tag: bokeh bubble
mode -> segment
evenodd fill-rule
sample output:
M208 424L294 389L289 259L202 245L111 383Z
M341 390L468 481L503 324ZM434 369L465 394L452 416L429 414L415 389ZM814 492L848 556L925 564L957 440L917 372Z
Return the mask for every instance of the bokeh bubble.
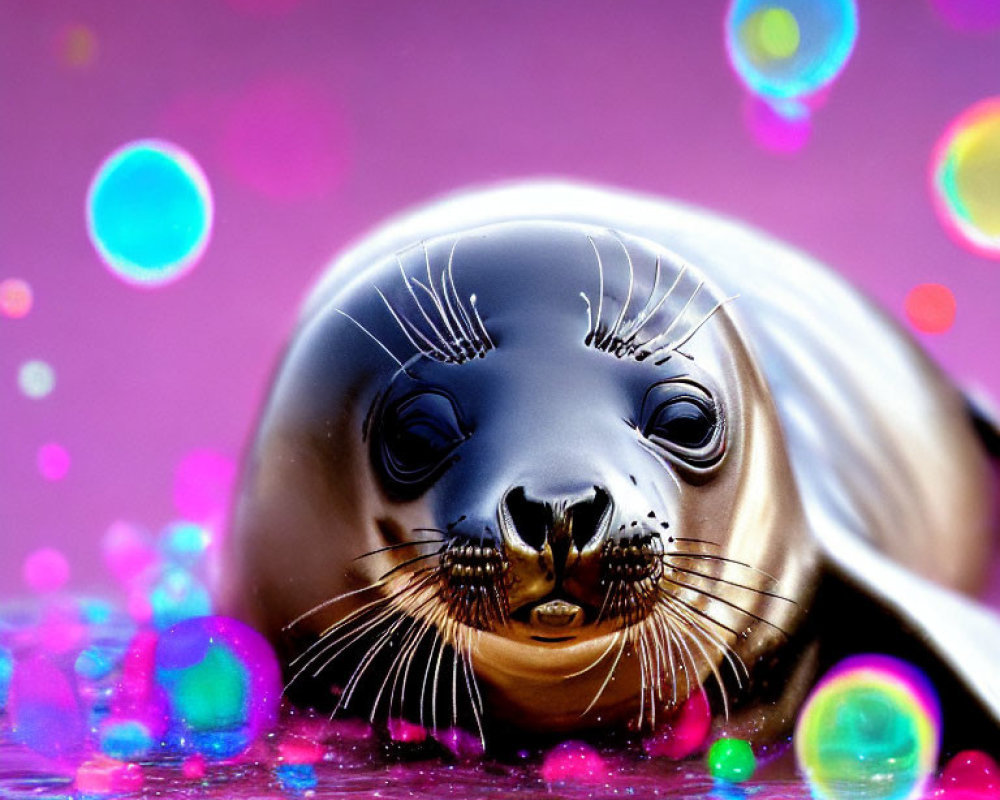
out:
M930 173L931 191L938 216L953 238L969 250L991 258L1000 258L1000 96L984 100L972 106L955 119L938 142L933 154Z
M280 670L273 650L260 634L240 622L224 617L214 616L186 620L170 628L160 636L156 649L156 680L168 695L171 718L197 750L210 757L228 757L241 751L259 735L273 727L276 723L281 690Z
M77 23L64 26L57 34L55 43L57 56L63 65L72 69L80 69L92 66L96 61L99 49L97 37L92 29L84 24Z
M229 500L236 473L236 461L222 453L208 448L199 448L186 453L177 465L174 478L173 495L175 506L179 514L186 519L201 522L219 520L225 513L229 504Z
M793 154L803 149L810 137L812 126L810 109L806 104L795 101L769 101L759 96L747 95L744 107L744 123L756 143L763 149L776 153Z
M0 646L0 713L6 708L11 679L13 672L13 657L9 650Z
M123 586L130 587L151 573L160 562L160 557L152 537L145 529L122 520L117 520L109 526L102 539L101 546L103 558L106 566Z
M33 750L53 758L64 759L75 758L84 748L86 732L83 716L72 682L50 657L40 655L16 660L10 685L9 710L14 735L17 741Z
M808 781L816 800L844 800L861 796L871 800L903 800L920 796L937 763L940 735L940 709L933 688L923 674L913 666L888 656L864 655L849 658L830 671L816 686L800 712L794 735L794 743L798 764Z
M22 573L25 583L32 591L43 593L57 591L65 587L70 577L70 567L69 562L65 555L57 549L49 547L44 547L31 552L26 558L23 565Z
M158 630L163 630L186 619L205 616L211 614L211 598L209 592L189 571L176 567L167 567L150 592L149 597L152 608L152 624Z
M176 521L168 525L161 534L160 548L165 558L174 565L187 569L192 569L200 563L211 542L211 533L207 528L194 522L182 521Z
M942 284L926 283L913 287L907 294L904 300L904 312L908 321L917 331L930 334L939 334L945 332L951 328L956 317L957 305L956 299L950 289Z
M603 757L592 747L584 742L571 740L562 742L546 754L540 769L541 778L549 783L586 784L605 783L609 775L609 768Z
M295 201L319 198L327 194L340 182L346 164L344 127L340 115L321 88L297 79L271 79L247 89L233 104L222 131L220 158L231 174L244 185L270 199L280 201Z
M214 211L211 191L204 173L192 157L172 143L156 140L142 140L127 144L114 152L101 164L90 185L86 204L88 233L100 257L115 275L129 284L145 287L158 287L178 279L193 267L205 251L211 234Z
M731 64L739 77L754 94L777 99L806 97L828 86L843 70L853 50L858 35L858 18L855 0L731 0L725 24L726 46Z
M24 395L33 399L42 399L51 393L55 386L55 373L52 367L45 361L34 359L23 363L18 371L18 386Z
M723 737L716 740L711 746L707 755L707 764L709 772L713 778L730 783L741 783L751 779L756 768L756 759L749 742L741 739Z
M33 294L30 286L25 280L14 278L9 278L0 282L0 314L9 318L16 319L23 318L30 312L33 302Z
M981 32L994 30L1000 27L1000 3L995 0L931 0L931 4L938 16L954 29L963 32Z
M72 461L66 448L57 443L51 442L42 445L37 452L36 460L39 473L44 479L54 482L64 479L68 473Z

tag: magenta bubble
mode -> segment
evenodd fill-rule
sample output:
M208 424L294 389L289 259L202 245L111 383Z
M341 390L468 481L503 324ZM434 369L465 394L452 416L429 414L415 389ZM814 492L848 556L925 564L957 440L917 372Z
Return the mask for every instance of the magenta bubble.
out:
M8 708L15 738L24 745L44 755L61 760L74 760L82 753L85 742L86 729L73 682L49 657L38 655L22 660L16 659L11 682Z
M180 516L187 520L202 521L214 520L223 517L228 507L230 496L236 473L236 465L233 459L212 449L197 449L189 452L180 461L175 471L173 491L174 504Z
M782 107L755 96L746 96L744 103L744 124L758 145L764 149L774 153L792 154L801 151L809 140L811 132L811 117L808 107L804 105Z
M597 783L606 781L609 776L609 770L604 760L597 751L585 743L577 741L566 741L553 748L545 757L540 771L543 779L550 783Z
M644 742L644 747L648 755L672 759L682 759L694 754L703 748L711 728L711 710L705 694L699 690L690 696L675 715L671 718L652 736Z
M387 721L388 734L393 741L407 743L417 743L425 741L427 737L427 731L423 726L401 718L394 718Z
M231 174L244 185L273 200L286 201L313 199L327 195L340 181L346 165L345 147L346 137L340 115L323 92L299 79L269 81L252 87L236 100L223 127L220 158Z
M484 753L483 743L480 737L462 728L452 727L435 735L436 740L448 750L454 758L465 761L479 759Z
M944 768L937 782L937 789L931 796L945 800L975 800L1000 797L1000 768L994 759L984 751L974 750L964 750L952 757Z
M39 472L43 478L52 482L64 479L68 472L71 460L68 452L63 446L56 443L47 443L40 447L37 454L37 464Z
M931 0L931 4L938 16L947 24L954 29L963 32L981 32L994 30L1000 27L1000 3L995 0Z
M64 554L55 548L45 547L34 551L27 556L24 562L22 572L23 578L27 586L35 592L44 593L56 591L63 588L68 582L70 575L70 565Z
M160 558L152 536L144 529L127 522L119 520L111 524L103 536L101 546L105 565L118 581L127 586L133 585L138 579L146 577L159 563Z

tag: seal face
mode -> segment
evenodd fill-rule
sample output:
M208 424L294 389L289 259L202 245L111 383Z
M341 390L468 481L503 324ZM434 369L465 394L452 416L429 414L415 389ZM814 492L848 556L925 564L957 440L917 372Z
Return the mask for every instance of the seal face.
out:
M411 716L437 728L463 719L483 728L500 721L539 731L560 731L623 723L649 728L696 692L708 692L720 715L753 718L743 735L766 739L786 729L815 669L814 652L800 633L819 581L823 538L815 530L850 507L850 481L809 451L819 479L802 467L811 422L782 399L797 374L775 354L755 348L764 337L739 314L741 300L724 293L701 265L648 236L625 233L576 214L548 217L508 212L471 215L470 225L447 224L448 213L399 225L400 235L355 251L352 270L334 269L311 299L273 386L244 474L222 585L227 606L272 636L288 658L290 682L333 687L338 706L373 718ZM880 543L881 529L874 525L858 533Z

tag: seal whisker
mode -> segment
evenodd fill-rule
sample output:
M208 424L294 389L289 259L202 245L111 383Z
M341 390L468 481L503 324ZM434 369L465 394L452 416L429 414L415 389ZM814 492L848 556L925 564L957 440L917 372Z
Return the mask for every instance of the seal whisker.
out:
M395 361L402 371L410 377L413 377L407 371L403 362L379 339L357 320L349 314L335 307L334 311L350 321L373 341L394 361Z
M648 317L650 307L658 287L661 275L661 259L657 254L654 264L654 278L646 300L638 313L624 328L619 334L621 342L620 346L627 354L629 345L644 325Z
M366 586L340 594L321 602L305 612L301 614L289 623L282 627L282 632L286 632L305 619L332 605L343 600L378 588L384 584L378 582L374 582Z
M417 308L424 319L437 338L442 350L449 357L442 359L446 361L454 359L455 354L450 352L444 337L431 319L413 288L414 284L421 286L425 291L429 291L415 279L411 279L406 273L405 269L399 254L396 254L396 260L405 286Z
M610 346L618 338L620 328L625 319L630 305L634 284L634 267L631 256L625 244L618 235L611 232L624 251L627 263L629 276L626 297L615 322L603 341L599 344L599 348L604 349Z
M595 705L603 694L609 684L626 649L628 642L627 638L621 630L615 634L614 641L619 642L618 651L610 668L603 682L589 704L580 715L581 717L586 716Z
M381 575L378 580L382 581L399 571L407 567L424 560L438 556L445 551L446 547L439 547L438 549L430 553L413 557L402 562Z
M707 590L697 587L692 584L670 578L665 575L660 580L704 596L733 609L749 617L765 624L773 628L784 635L789 636L788 632L766 618L748 610L737 604Z
M486 746L485 735L482 722L483 708L483 703L477 680L472 665L472 650L471 633L467 628L460 632L460 638L459 642L462 661L463 672L466 688L469 695L470 704L479 735L481 744L484 750Z
M667 338L678 323L684 316L700 294L704 286L704 281L699 281L695 288L682 307L673 317L665 329L660 333L638 345L643 354L643 358L654 357L661 351L670 347L672 343L666 343L655 347L651 347L652 343L658 340Z
M737 565L748 569L758 573L769 579L775 584L780 583L774 575L745 562L714 554L696 553L677 551L667 551L662 554L662 558L679 558L701 560Z
M481 334L486 339L487 349L495 349L495 344L489 334L479 312L477 305L477 297L475 294L471 294L469 299L472 307L473 313Z
M593 327L585 341L588 345L592 344L600 329L604 296L604 275L603 262L599 250L592 236L587 236L588 240L593 248L597 261L599 277L598 305Z
M449 356L433 342L415 325L399 313L395 309L381 290L377 286L373 286L399 327L415 349L422 354L445 361ZM418 343L414 338L414 334L423 341L423 344Z
M712 319L717 312L723 308L723 306L736 299L739 295L734 295L720 301L694 326L685 334L683 338L670 345L670 349L693 361L693 357L685 353L681 352L679 348L685 344L707 323ZM667 359L655 363L658 365L664 363Z
M446 539L431 539L427 540L420 540L410 541L392 544L374 549L353 558L352 561L358 561L371 556L389 551L429 544L441 544L446 542ZM413 529L416 530L437 530L435 529Z
M681 567L672 564L669 568L674 571L693 576L703 578L708 581L724 584L752 592L756 594L784 601L794 605L798 605L797 601L774 592L769 591L716 576L694 570Z
M445 306L437 292L431 268L429 252L425 242L421 242L421 246L423 250L426 269L427 279L431 299L437 310L451 337L449 345L454 348L458 343L456 334L452 326L452 323L449 315L446 311ZM444 279L445 275L442 271L442 282ZM459 357L460 361L462 357L460 353Z
M749 670L739 653L727 642L705 626L698 620L692 617L685 611L681 609L673 609L680 615L685 618L711 643L718 649L732 669L738 688L742 689L744 676L749 681Z

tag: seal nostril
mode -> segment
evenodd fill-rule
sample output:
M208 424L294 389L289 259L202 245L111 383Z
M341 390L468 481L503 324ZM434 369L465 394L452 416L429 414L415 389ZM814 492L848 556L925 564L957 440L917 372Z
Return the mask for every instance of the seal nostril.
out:
M572 515L572 539L578 550L582 550L592 541L600 535L602 538L607 525L607 520L611 507L611 498L608 492L599 486L593 486L593 497L578 502L571 506L569 510Z
M547 503L527 499L524 487L516 487L507 493L503 503L514 532L526 545L538 551L542 551L552 526L553 516L552 507Z

